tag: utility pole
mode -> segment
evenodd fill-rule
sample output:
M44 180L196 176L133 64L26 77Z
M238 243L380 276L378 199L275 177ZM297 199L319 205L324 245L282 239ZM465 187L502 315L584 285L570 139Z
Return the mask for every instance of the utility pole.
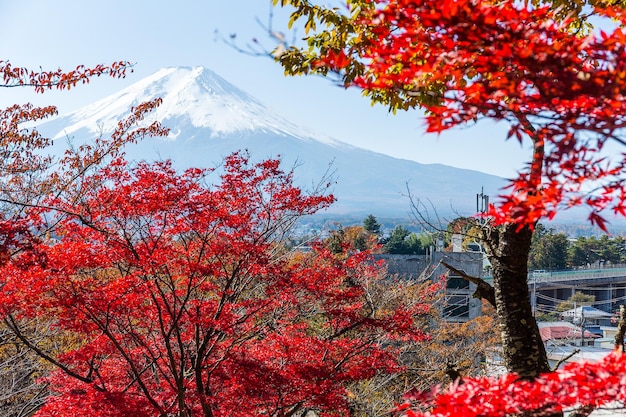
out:
M484 193L484 187L481 187L481 193L476 195L476 211L480 216L478 220L481 229L486 225L487 221L486 217L484 216L487 212L489 207L489 196ZM482 276L482 271L485 267L485 261L486 257L484 249L484 242L480 241L480 250L482 258L482 264L480 269Z
M585 342L584 333L585 329L584 327L585 323L584 308L583 310L584 304L581 304L580 309L581 307L580 318L580 323L579 321L581 332L581 347L584 346L584 340ZM577 303L578 302L574 301L574 307L573 320L575 324L578 320L577 308Z
M533 282L532 301L533 317L537 318L536 317L536 312L537 308L536 305L537 301L536 292L536 282L537 278L535 274L533 272L532 278L533 276Z

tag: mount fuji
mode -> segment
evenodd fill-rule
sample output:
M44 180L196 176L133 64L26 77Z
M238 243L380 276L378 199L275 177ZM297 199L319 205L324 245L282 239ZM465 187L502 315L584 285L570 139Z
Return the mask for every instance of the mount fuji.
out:
M422 164L412 161L395 158L352 146L337 140L325 137L298 126L277 115L253 97L229 83L210 70L202 67L176 67L163 69L118 92L66 115L59 116L39 126L39 130L59 143L64 143L67 138L79 142L112 132L118 121L128 114L129 108L156 97L162 97L162 104L143 123L149 124L156 119L171 129L167 138L149 138L124 149L129 160L144 160L171 159L177 169L192 167L213 167L219 165L223 157L237 150L248 150L254 160L280 156L286 170L295 165L295 181L306 189L318 183L329 171L336 182L332 191L338 201L328 210L329 214L406 218L410 205L408 198L404 197L408 185L413 195L423 201L427 200L442 214L454 213L467 215L475 213L476 194L484 187L485 193L494 195L506 184L502 178L475 171L460 169L438 164Z

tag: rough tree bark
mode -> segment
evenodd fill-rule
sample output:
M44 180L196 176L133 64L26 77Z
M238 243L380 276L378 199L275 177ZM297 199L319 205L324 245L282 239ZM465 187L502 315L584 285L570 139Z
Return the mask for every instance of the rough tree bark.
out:
M502 338L503 355L507 369L518 374L524 379L532 379L542 373L551 372L545 348L540 336L537 324L533 316L527 281L528 271L527 264L533 230L526 226L517 232L517 225L511 225L496 227L485 226L483 231L486 253L492 265L493 283L498 323Z
M498 325L500 331L505 365L510 372L514 372L526 379L532 379L542 373L551 371L544 346L532 311L527 281L528 271L528 259L533 231L527 226L518 231L514 224L496 227L487 224L482 227L482 239L486 253L492 265L493 287L481 278L469 276L444 262L441 262L446 268L478 286L473 297L484 299L495 307Z

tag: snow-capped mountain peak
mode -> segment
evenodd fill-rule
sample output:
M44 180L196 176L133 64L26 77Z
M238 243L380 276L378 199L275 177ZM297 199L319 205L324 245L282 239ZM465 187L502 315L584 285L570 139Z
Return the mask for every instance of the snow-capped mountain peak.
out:
M176 67L164 68L120 91L68 115L66 125L55 137L72 136L75 132L85 129L95 134L102 132L110 132L124 116L128 114L130 107L155 98L160 97L163 101L159 108L150 115L146 123L159 120L171 128L170 139L176 139L182 128L194 127L209 130L212 137L219 137L263 132L267 134L296 137L306 141L314 140L337 146L343 146L340 142L311 133L275 114L253 97L234 86L209 69L198 67Z
M176 169L219 166L225 156L237 150L248 150L254 160L280 157L286 170L296 165L295 176L296 183L306 189L313 187L322 180L325 184L330 172L333 191L338 200L330 210L336 213L388 215L405 217L410 205L402 195L406 193L406 183L411 180L412 193L447 212L453 207L455 211L473 214L475 195L482 187L493 196L504 183L502 179L474 171L462 170L440 165L425 165L376 153L317 135L299 127L274 113L250 95L234 86L213 72L203 67L177 67L163 69L116 93L67 115L50 120L37 127L42 134L55 139L61 156L66 137L78 143L111 133L118 122L128 115L130 107L158 97L162 98L162 103L143 123L158 121L171 130L169 138L150 138L125 146L124 151L129 161L171 159Z

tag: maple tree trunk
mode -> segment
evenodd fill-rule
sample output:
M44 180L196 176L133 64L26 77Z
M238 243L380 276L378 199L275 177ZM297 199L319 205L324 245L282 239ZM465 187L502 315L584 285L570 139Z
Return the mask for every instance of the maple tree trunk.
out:
M518 225L506 225L496 228L489 228L485 230L486 250L492 265L497 318L502 341L504 361L508 371L518 373L523 379L532 379L540 374L551 371L544 346L535 320L532 313L527 281L527 266L532 234L532 230L527 226L516 232Z

